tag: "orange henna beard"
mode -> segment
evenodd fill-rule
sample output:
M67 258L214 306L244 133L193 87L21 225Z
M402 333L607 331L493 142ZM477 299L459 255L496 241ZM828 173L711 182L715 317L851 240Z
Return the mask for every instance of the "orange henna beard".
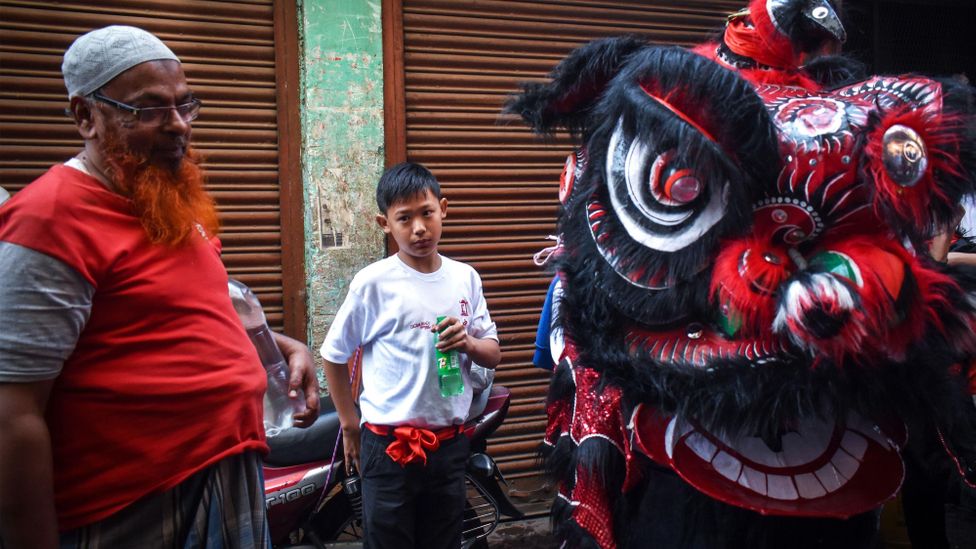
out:
M106 139L102 150L106 171L117 191L131 200L134 212L139 219L151 242L168 246L176 246L182 243L195 232L197 223L210 235L215 235L220 227L215 202L205 189L203 171L200 167L201 156L193 149L188 148L182 162L175 168L151 164L147 155L132 152L119 140L113 136Z

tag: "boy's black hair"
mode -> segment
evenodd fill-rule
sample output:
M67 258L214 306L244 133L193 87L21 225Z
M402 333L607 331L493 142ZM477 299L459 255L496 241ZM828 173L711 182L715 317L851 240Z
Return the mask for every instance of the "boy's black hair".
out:
M441 196L440 186L435 176L426 168L420 164L409 162L403 162L388 169L381 177L377 185L376 198L377 205L381 213L385 214L390 206L398 201L410 198L429 190L439 200Z

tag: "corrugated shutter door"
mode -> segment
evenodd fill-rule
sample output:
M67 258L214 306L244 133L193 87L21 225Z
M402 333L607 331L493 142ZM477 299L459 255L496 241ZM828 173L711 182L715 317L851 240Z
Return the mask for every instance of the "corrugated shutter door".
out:
M670 2L607 1L402 0L406 158L429 166L442 184L450 203L441 250L446 255L472 264L482 276L490 309L499 328L504 358L495 380L511 389L514 398L508 419L492 439L489 448L507 477L528 479L537 475L535 455L545 428L544 400L549 376L531 366L535 332L549 277L531 261L534 253L551 244L545 237L555 232L558 178L571 145L563 135L547 146L537 141L523 125L510 118L500 119L500 110L507 95L516 90L516 82L543 78L569 50L598 37L628 34L642 35L655 42L687 45L700 42L745 2L727 0Z
M256 290L274 328L282 327L282 270L279 202L274 10L272 0L227 2L205 1L184 2L111 0L100 2L0 2L0 185L10 191L18 190L54 164L65 161L81 149L82 142L72 122L62 113L68 102L60 71L63 52L78 34L110 24L126 24L143 28L159 36L181 59L191 87L205 105L200 117L193 125L193 143L204 154L209 188L218 202L222 225L223 259L230 273Z

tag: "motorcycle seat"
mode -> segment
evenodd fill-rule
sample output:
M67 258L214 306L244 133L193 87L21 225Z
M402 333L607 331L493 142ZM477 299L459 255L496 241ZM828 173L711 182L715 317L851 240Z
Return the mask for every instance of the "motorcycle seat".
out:
M269 465L281 467L331 459L340 431L338 415L328 399L322 399L320 411L320 415L312 425L306 428L289 428L281 430L278 435L267 439L270 450L269 454L264 457L264 462ZM343 456L339 454L336 460L341 460Z

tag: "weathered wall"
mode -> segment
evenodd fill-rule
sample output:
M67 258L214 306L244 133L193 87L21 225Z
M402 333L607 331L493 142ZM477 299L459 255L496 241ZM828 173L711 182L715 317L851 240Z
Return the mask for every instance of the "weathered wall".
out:
M316 355L331 322L347 291L349 282L360 268L384 256L385 242L375 222L375 185L382 171L384 158L383 141L382 32L380 0L298 0L302 47L302 96L303 174L305 193L306 257L309 297L309 343Z

